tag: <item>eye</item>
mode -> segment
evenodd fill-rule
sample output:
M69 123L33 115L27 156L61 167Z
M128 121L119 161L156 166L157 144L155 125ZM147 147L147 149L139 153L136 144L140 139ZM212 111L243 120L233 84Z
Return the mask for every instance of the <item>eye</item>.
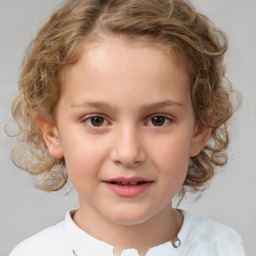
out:
M147 125L154 126L164 126L171 122L171 119L165 116L159 115L152 117L147 123Z
M85 122L90 126L95 127L99 127L103 126L107 124L107 122L104 117L100 116L91 116L87 118L83 121Z

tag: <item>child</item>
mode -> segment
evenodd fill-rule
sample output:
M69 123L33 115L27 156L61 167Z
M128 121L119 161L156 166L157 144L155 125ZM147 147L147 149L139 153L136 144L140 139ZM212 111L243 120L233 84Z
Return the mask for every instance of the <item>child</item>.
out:
M227 47L225 35L213 26L206 17L198 13L184 0L68 0L46 23L32 42L27 53L20 78L19 93L13 104L13 115L19 127L18 143L13 152L13 159L16 165L37 177L36 186L42 190L53 191L61 189L69 178L79 195L80 208L67 213L64 221L37 234L18 245L10 256L50 256L145 255L149 256L180 255L193 256L208 255L239 256L244 255L241 238L234 230L212 220L192 217L185 212L172 207L172 200L177 193L182 197L188 192L201 192L214 174L214 167L226 164L225 150L228 145L227 122L233 114L232 88L224 83L224 73L223 57Z

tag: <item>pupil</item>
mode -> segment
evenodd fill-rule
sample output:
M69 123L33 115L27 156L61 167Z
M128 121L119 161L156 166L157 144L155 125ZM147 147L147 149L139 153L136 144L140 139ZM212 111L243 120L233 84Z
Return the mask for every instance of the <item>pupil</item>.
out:
M94 126L101 126L103 124L104 120L102 117L96 116L97 117L92 117L91 121Z
M162 126L163 125L165 121L165 117L160 116L156 116L152 118L152 123L156 126Z

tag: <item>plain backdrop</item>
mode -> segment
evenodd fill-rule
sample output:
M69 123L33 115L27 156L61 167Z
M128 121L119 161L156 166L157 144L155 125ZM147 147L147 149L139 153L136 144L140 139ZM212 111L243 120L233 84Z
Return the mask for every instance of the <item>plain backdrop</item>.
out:
M227 33L229 40L229 48L226 59L228 77L236 89L240 90L243 96L243 103L233 120L231 127L232 131L228 165L214 178L209 189L205 192L200 200L194 203L183 202L180 207L187 210L193 215L211 217L237 229L245 241L247 256L256 256L256 170L255 164L256 154L256 28L256 0L192 0L193 5L213 20L216 25ZM48 226L62 220L67 210L78 207L77 195L74 190L67 194L71 186L57 193L48 193L39 191L34 188L31 178L25 172L15 168L11 161L10 154L14 141L4 133L4 126L11 117L10 106L16 91L18 77L24 52L29 42L35 35L39 27L46 21L53 9L60 4L61 0L0 0L0 160L1 164L0 181L0 256L7 255L18 242Z

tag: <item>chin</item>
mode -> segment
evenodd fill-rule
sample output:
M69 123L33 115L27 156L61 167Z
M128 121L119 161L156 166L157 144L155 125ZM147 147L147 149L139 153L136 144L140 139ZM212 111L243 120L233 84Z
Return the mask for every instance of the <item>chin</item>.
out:
M134 209L133 213L132 210L126 211L121 213L121 212L115 214L111 216L109 216L109 218L113 223L121 225L128 225L126 226L138 225L147 222L152 216L148 214L137 212Z
M148 220L146 219L134 219L128 218L130 219L122 219L112 220L115 224L127 226L130 226L139 225L144 223Z

